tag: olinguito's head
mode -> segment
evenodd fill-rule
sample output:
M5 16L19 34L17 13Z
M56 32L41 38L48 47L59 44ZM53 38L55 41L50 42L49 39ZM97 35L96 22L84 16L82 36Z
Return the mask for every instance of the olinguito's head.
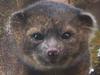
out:
M94 29L95 20L94 20L92 15L74 7L60 3L51 2L47 1L48 2L44 1L45 2L39 2L32 5L26 8L14 13L11 17L10 22L10 30L9 34L10 32L14 41L15 39L17 49L14 49L16 55L25 63L38 69L45 69L62 68L69 67L73 64L77 63L80 60L82 60L82 58L86 51L88 52L88 41L93 27Z

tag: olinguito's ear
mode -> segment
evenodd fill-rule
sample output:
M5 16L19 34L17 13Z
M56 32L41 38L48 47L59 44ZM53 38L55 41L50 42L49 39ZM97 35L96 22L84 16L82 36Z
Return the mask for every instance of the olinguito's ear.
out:
M94 39L94 35L97 30L98 30L97 23L95 17L91 14L87 12L81 12L79 15L79 20L81 21L81 25L80 26L84 28L86 28L86 30L89 31L89 36L90 36L89 39L89 43L93 37ZM87 33L88 33L87 31L86 34Z
M83 24L84 25L91 28L96 28L97 26L96 20L94 16L91 14L87 12L81 12L79 15L79 19Z
M11 15L10 22L11 20L11 25L16 26L14 27L21 25L25 25L26 23L27 17L25 13L21 11L19 11L14 13Z

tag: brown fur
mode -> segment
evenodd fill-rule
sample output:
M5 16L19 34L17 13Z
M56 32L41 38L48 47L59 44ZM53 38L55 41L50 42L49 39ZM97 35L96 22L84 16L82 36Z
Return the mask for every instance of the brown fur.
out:
M86 13L79 9L71 6L60 3L51 2L47 1L43 1L36 3L26 8L14 13L10 18L9 22L11 23L7 25L6 26L5 31L5 35L1 44L1 49L2 47L0 56L1 60L0 63L0 75L89 75L90 60L89 45L90 34L92 34L95 22L93 18L94 17L87 13ZM57 48L61 52L58 52L59 55L57 59L61 60L57 62L53 64L52 64L45 59L49 59L48 58L46 55L46 49L41 47L47 46L46 44L52 43L51 42L53 36L54 44L56 41ZM37 33L38 32L44 34L46 39L42 40L35 40L30 37L33 33ZM69 39L62 39L61 37L63 33L64 33L67 32L71 33L71 38ZM44 41L46 41L45 45L44 43ZM58 47L59 45L59 49Z

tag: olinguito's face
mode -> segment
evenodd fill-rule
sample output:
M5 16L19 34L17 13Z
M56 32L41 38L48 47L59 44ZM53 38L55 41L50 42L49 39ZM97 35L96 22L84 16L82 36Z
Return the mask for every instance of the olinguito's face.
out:
M17 44L18 50L18 54L17 54L19 58L27 64L31 66L34 66L39 69L47 69L58 68L62 68L69 67L75 63L78 62L79 57L81 57L83 53L87 50L88 46L88 35L89 31L90 31L88 26L90 26L90 22L91 20L89 16L85 16L84 18L83 16L77 17L79 16L75 13L70 11L64 10L66 11L59 10L59 12L53 10L50 12L49 13L43 8L41 6L41 9L35 9L36 11L29 13L32 15L27 15L27 19L23 18L24 16L25 18L25 13L24 15L21 13L17 14L17 18L15 15L15 18L12 24L14 24L15 25L13 30L14 34ZM49 8L46 8L46 10L50 11L51 11L51 9L49 10ZM44 9L44 11L40 11L43 9ZM70 9L69 7L68 9ZM19 18L21 19L18 19ZM25 26L22 26L23 25Z

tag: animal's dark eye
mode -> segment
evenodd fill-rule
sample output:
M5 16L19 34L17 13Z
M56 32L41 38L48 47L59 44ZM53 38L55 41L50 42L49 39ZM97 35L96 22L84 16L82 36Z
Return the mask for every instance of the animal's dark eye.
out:
M33 33L31 36L32 39L37 40L43 40L44 39L44 35L43 35L40 33Z
M63 33L61 37L64 39L68 39L73 35L69 32L64 32L66 33Z

